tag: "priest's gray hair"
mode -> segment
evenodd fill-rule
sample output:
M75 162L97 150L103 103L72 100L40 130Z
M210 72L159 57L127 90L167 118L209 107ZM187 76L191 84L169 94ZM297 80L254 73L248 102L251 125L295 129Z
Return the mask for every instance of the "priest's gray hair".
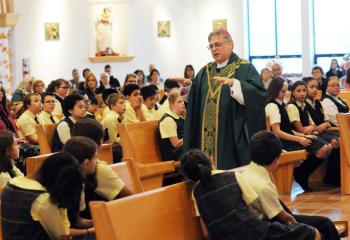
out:
M233 45L233 41L231 37L231 36L224 33L222 32L215 31L211 32L208 36L208 42L210 42L210 39L214 36L223 36L225 40L230 41Z

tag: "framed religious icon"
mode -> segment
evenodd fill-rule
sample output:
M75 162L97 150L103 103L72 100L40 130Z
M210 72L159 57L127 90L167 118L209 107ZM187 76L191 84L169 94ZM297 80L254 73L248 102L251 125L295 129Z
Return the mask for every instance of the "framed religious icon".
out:
M158 21L158 37L170 37L170 21Z
M227 20L225 19L216 19L218 20L213 20L213 31L217 30L218 29L223 29L227 30Z
M47 41L50 40L59 40L60 38L59 27L59 23L45 23L45 38Z

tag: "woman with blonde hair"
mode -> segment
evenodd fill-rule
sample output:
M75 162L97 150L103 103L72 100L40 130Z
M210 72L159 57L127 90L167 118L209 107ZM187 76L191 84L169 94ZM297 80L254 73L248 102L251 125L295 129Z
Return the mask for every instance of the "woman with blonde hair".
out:
M12 97L11 101L14 103L16 103L23 102L25 96L28 94L32 92L33 80L31 79L23 79L19 84L17 89L15 91Z

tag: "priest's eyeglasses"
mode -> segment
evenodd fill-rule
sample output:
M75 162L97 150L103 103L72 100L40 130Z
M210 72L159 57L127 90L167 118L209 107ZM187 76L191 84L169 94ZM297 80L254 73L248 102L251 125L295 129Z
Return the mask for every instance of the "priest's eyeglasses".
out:
M215 48L219 48L226 42L227 42L229 41L225 41L223 42L216 42L212 44L209 44L207 47L208 50L212 50L215 46Z

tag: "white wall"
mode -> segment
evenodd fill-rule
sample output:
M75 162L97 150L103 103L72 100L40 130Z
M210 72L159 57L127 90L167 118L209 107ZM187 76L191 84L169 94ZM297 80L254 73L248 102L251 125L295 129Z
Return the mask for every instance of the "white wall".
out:
M245 42L243 0L129 0L128 11L129 15L128 22L128 54L136 56L133 61L122 63L111 63L115 75L122 81L127 73L131 72L138 68L143 69L148 75L148 64L153 63L158 68L163 78L175 75L182 75L185 64L193 64L197 72L201 66L211 60L210 52L206 49L208 33L212 30L212 19L228 19L228 28L235 42L235 51L244 58ZM91 49L91 14L88 0L15 0L15 12L21 14L18 24L12 34L11 42L14 64L14 88L21 79L21 59L28 56L31 60L31 75L43 80L47 83L59 77L70 79L72 68L82 69L88 67L97 75L103 71L104 64L91 64L88 59ZM60 41L45 41L44 28L44 22L60 22ZM171 38L157 38L157 24L158 20L171 20ZM119 24L124 27L123 23L114 23L117 29Z

